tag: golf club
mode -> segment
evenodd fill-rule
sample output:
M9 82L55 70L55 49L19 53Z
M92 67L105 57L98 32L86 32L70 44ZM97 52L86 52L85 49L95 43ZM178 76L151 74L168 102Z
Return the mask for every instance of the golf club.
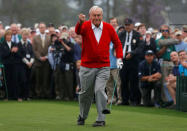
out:
M111 101L109 109L105 109L101 112L104 114L111 114L112 105L115 93L116 87L117 89L117 85L119 74L119 70L117 70L117 78L114 84L114 88Z

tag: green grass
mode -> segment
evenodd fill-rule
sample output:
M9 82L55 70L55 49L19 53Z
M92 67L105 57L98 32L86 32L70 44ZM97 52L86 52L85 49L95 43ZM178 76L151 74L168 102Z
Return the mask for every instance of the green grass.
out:
M112 114L108 115L106 121L107 124L106 127L93 128L91 125L95 121L96 117L96 109L94 104L92 107L90 113L85 126L77 126L76 122L79 111L78 102L71 102L49 101L35 101L25 102L19 103L15 101L10 101L6 102L2 101L0 103L0 131L93 131L152 131L187 131L187 113L164 109L149 108L141 107L119 106L113 106Z

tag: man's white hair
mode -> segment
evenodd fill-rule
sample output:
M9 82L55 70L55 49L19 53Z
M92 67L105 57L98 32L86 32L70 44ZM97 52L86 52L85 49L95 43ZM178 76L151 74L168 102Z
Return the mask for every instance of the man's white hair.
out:
M92 6L89 11L89 15L90 14L94 11L98 9L101 10L102 15L103 13L103 9L101 7L97 6Z

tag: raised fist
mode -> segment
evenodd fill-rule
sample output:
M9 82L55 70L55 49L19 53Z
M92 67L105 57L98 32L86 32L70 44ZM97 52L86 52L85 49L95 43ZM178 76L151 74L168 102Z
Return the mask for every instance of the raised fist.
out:
M83 14L79 14L79 20L81 25L84 21L86 21L86 16Z

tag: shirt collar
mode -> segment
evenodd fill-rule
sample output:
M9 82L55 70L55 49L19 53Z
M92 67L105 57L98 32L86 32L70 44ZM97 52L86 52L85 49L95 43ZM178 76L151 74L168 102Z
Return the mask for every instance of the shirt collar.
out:
M42 37L45 37L45 33L43 34L40 33L41 38Z
M24 43L23 39L21 39L21 43L24 44L25 43L26 45L27 41L25 42Z
M130 33L126 31L126 34L128 34L132 35L133 34L133 30L132 29Z
M96 27L92 22L92 29L94 30L96 28L101 29L102 31L103 27L103 22L101 22L99 27Z
M17 37L19 35L17 34L13 35L11 36Z
M8 44L11 44L11 41L7 41Z

